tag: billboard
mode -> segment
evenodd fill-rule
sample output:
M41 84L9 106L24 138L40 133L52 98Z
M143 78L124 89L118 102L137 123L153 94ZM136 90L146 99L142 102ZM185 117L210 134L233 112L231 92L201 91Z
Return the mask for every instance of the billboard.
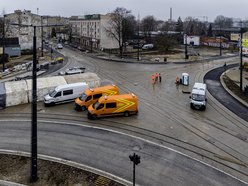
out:
M185 45L187 41L187 45L191 45L198 46L200 45L200 37L198 36L190 36L185 34L184 37L184 43Z
M231 34L231 41L238 41L240 36L240 34L232 33Z

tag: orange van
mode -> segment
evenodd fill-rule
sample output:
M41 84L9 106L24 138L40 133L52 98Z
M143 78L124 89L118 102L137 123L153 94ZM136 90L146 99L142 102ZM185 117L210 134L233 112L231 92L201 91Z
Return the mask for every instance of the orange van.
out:
M127 117L128 116L132 114L137 114L138 112L138 101L136 95L135 96L132 92L131 94L114 95L108 96L102 96L97 102L93 104L88 107L88 118L90 119L94 119L102 117L110 116L123 115Z
M119 88L115 85L107 85L105 86L99 87L91 89L86 89L82 95L79 98L75 99L75 109L78 111L83 110L83 111L87 109L89 105L90 105L96 102L101 96L108 95L114 95L119 94Z

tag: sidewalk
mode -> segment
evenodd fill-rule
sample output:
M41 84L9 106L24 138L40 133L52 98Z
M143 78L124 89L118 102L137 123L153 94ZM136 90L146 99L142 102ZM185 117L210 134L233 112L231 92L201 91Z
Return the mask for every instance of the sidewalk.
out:
M224 80L225 76L231 80L239 87L240 87L240 72L239 67L234 67L236 68L232 68L223 73L220 78L221 82L221 83L227 92L240 102L247 107L248 107L248 98L247 94L246 96L238 90L238 92L234 90L230 90L230 89ZM242 81L243 79L242 87L243 85L243 91L245 87L248 86L248 72L244 70L243 71L243 76Z

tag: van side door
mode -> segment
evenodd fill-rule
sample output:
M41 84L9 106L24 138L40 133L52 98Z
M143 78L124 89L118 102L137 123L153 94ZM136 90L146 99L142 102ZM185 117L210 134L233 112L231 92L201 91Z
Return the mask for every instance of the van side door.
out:
M111 103L106 103L106 107L105 110L106 114L104 115L110 115L108 116L113 115L119 114L114 112L117 110L117 103L115 102L109 102Z
M67 89L69 90L64 90L63 93L63 101L66 100L70 100L74 99L75 96L73 94L73 89Z

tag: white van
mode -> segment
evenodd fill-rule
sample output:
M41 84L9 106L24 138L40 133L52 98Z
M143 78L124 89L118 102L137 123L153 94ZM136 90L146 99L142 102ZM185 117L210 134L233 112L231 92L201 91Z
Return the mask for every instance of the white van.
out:
M206 98L206 84L202 83L195 83L192 90L190 98L190 104L192 109L194 109L205 110L206 108L207 99Z
M62 85L56 87L53 91L48 94L44 96L44 100L45 106L54 105L57 103L68 102L73 101L83 93L85 89L88 89L89 87L87 83L81 82L83 83L77 83Z
M143 45L142 49L151 49L155 46L152 44L147 44Z

